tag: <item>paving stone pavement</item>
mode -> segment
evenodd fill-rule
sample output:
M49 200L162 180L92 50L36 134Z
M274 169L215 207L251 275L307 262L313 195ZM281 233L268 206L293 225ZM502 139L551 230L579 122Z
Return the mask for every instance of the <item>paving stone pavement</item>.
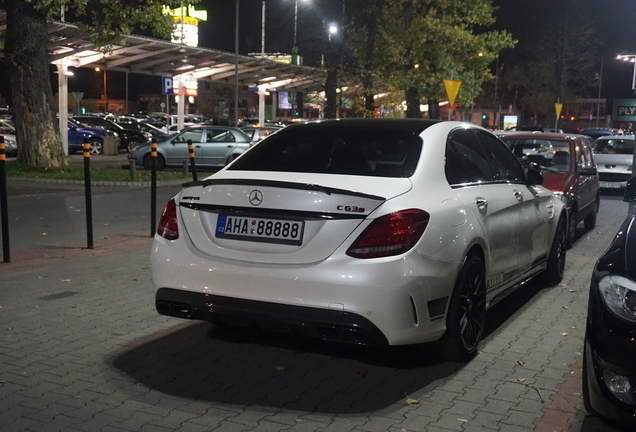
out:
M610 242L627 213L627 206L616 197L603 199L596 228L588 232L579 227L579 238L568 254L565 278L559 286L546 288L532 282L489 310L487 335L475 360L463 365L424 358L410 346L379 351L272 335L262 335L159 316L155 311L148 259L150 239L137 241L132 249L124 247L102 254L68 253L51 265L41 263L15 271L0 271L0 432L27 431L220 431L297 432L366 431L370 432L439 431L614 431L600 420L585 416L576 385L580 385L580 367L589 282L593 265Z

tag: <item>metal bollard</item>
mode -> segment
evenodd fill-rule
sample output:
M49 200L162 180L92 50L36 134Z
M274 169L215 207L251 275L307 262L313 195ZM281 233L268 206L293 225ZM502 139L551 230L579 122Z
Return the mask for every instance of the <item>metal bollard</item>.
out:
M10 248L9 237L8 214L8 199L6 171L6 159L4 137L0 135L0 217L2 225L3 262L10 263Z
M154 140L151 144L151 216L150 221L151 225L150 230L150 237L154 237L157 228L156 221L156 206L157 192L156 188L157 178L157 144Z
M92 214L91 180L90 167L90 145L87 137L84 137L83 142L84 175L85 185L86 216L87 236L87 249L93 249L93 237Z
M187 140L188 149L191 168L193 181L197 181L198 179L196 168L194 151L193 147L192 140Z
M129 159L129 164L131 177L131 181L134 182L137 180L136 169L136 164L134 159Z

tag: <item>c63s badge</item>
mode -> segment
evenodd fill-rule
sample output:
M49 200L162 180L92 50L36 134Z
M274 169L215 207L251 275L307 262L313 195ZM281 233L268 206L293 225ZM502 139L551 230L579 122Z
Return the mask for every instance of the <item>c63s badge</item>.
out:
M337 210L341 211L350 212L365 212L365 208L361 208L356 206L338 205L337 208Z

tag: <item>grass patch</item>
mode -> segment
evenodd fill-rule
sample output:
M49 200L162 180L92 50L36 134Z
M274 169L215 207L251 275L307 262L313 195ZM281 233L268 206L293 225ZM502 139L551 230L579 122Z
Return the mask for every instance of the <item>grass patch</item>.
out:
M54 179L63 180L84 180L84 169L83 165L69 164L67 167L51 169L31 168L17 161L6 161L7 178L22 178ZM114 167L101 167L91 166L91 181L131 182L131 171L120 168ZM157 181L176 180L190 180L192 176L184 176L182 171L157 171ZM146 182L151 180L151 172L143 169L136 170L136 182Z

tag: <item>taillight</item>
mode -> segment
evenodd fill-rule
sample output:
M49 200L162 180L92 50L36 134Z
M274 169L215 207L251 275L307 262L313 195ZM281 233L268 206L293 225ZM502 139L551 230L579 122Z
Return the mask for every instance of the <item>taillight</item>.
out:
M179 235L178 229L177 216L176 204L173 197L166 205L162 213L158 226L157 232L160 236L169 240L174 240L178 239Z
M358 258L372 258L392 256L404 253L411 249L418 241L424 232L430 219L430 215L425 211L417 209L409 209L392 213L381 217L373 221L347 250L346 255Z

